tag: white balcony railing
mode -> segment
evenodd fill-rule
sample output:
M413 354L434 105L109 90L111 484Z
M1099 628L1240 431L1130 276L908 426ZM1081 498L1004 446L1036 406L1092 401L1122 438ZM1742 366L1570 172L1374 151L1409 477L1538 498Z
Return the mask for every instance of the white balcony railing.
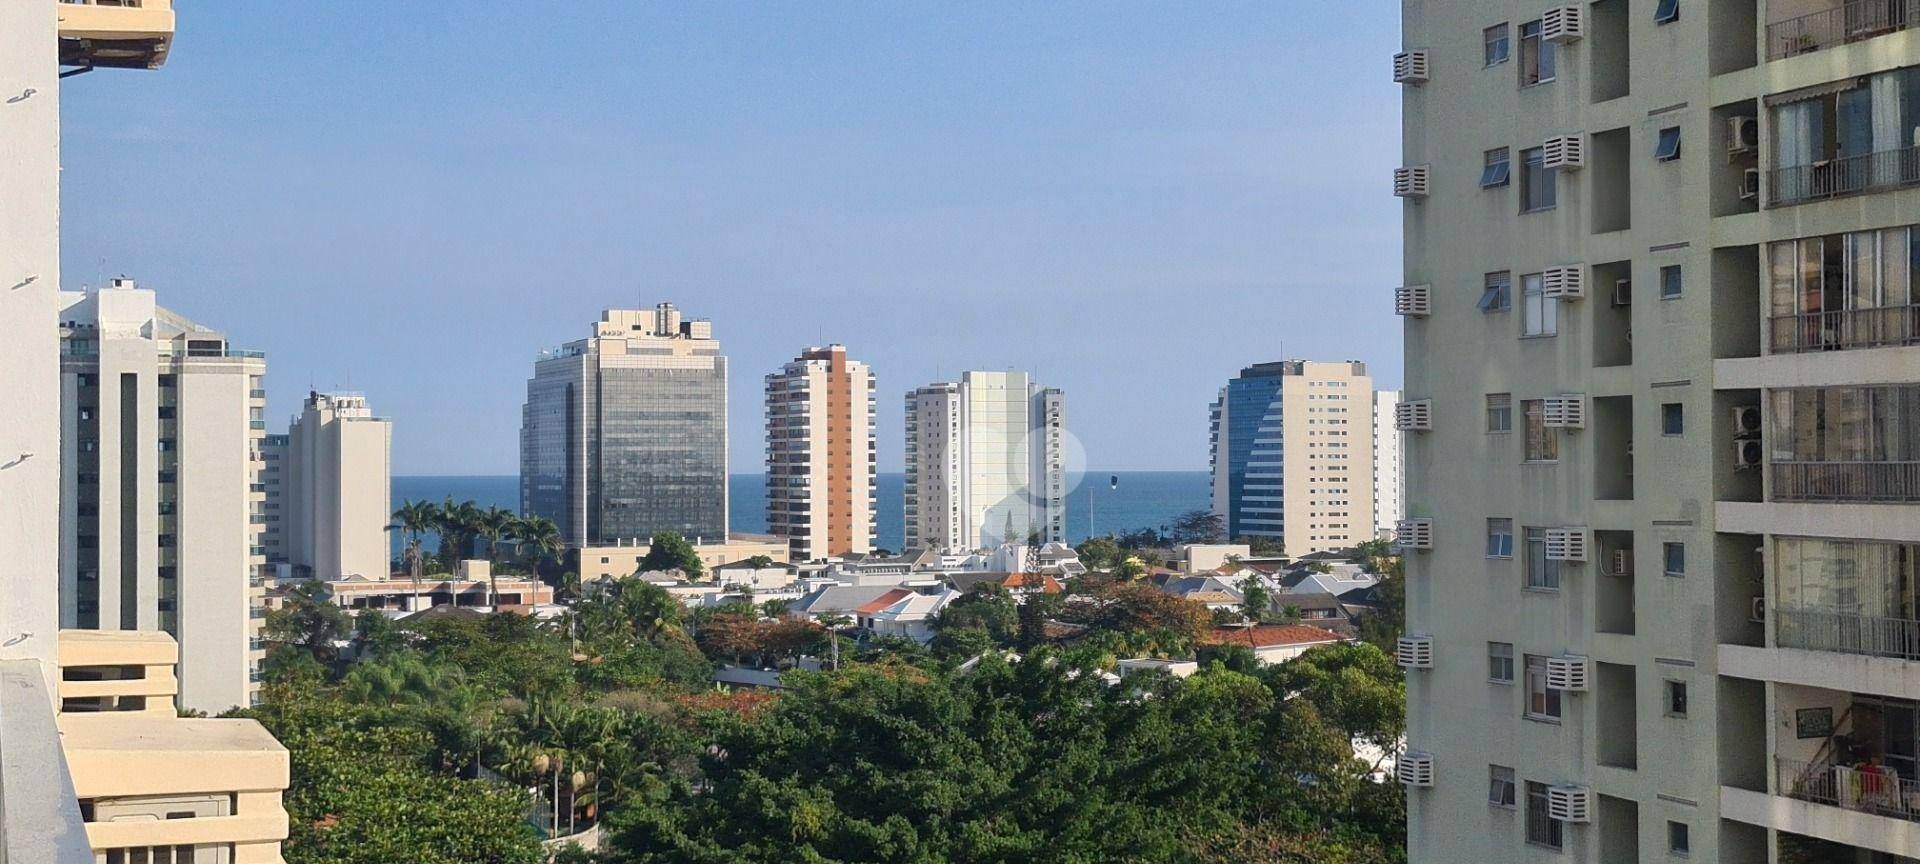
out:
M1920 783L1901 777L1885 766L1859 768L1822 762L1810 763L1795 760L1779 759L1778 764L1779 794L1791 798L1834 806L1849 810L1920 822Z
M1770 610L1775 620L1776 644L1781 647L1881 657L1920 659L1920 620L1865 615L1843 611L1803 608L1777 608Z
M1821 50L1910 28L1920 23L1920 0L1853 0L1826 9L1767 24L1768 59L1772 60Z
M1807 461L1774 461L1771 466L1770 500L1788 502L1920 503L1920 462L1906 461L1815 462Z

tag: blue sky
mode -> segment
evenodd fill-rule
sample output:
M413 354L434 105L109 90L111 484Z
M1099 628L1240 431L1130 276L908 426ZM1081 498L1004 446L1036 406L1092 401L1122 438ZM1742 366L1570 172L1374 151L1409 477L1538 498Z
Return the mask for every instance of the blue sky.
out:
M282 426L309 386L363 390L395 424L395 473L514 473L523 387L538 349L582 336L603 307L671 301L713 325L730 358L733 468L760 470L762 376L810 344L841 341L878 372L882 470L898 469L903 392L968 368L1025 368L1068 392L1071 425L1096 469L1197 469L1206 465L1206 403L1239 366L1288 356L1366 360L1383 387L1400 382L1399 326L1388 299L1400 272L1399 203L1389 193L1398 150L1399 94L1388 73L1399 22L1394 4L877 3L327 2L295 14L280 0L178 0L180 38L160 73L100 72L69 79L64 86L64 281L70 289L125 273L159 290L162 303L268 353L271 423Z

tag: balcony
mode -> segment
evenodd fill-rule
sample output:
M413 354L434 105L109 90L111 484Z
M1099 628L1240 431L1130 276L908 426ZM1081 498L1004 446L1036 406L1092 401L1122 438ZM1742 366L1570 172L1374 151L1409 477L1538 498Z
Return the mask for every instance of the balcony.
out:
M1769 206L1791 205L1861 193L1888 190L1920 183L1920 148L1905 147L1815 161L1809 164L1775 168L1768 172Z
M1851 811L1920 822L1920 782L1904 778L1883 766L1865 769L1823 761L1811 763L1782 758L1777 761L1779 795L1789 798L1837 807Z
M1767 56L1770 61L1831 48L1907 29L1920 22L1920 3L1915 0L1855 0L1855 2L1836 3L1830 8L1771 23L1767 26Z
M58 27L60 62L64 66L87 68L115 68L154 69L164 64L175 32L175 15L170 0L58 0Z
M1905 461L1861 462L1811 462L1774 460L1771 464L1771 486L1769 500L1785 502L1830 503L1920 503L1920 462Z
M1920 345L1920 304L1840 311L1777 315L1770 317L1770 351L1775 354Z
M1809 608L1776 608L1769 611L1775 619L1776 644L1780 647L1920 661L1920 620L1873 616L1836 610Z

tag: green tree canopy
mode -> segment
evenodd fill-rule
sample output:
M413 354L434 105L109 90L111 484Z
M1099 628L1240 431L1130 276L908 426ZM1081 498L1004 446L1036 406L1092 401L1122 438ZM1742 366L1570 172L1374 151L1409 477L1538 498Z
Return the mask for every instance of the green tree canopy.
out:
M680 570L690 579L700 579L705 575L705 569L692 544L676 532L661 532L651 538L649 550L639 566L640 572Z

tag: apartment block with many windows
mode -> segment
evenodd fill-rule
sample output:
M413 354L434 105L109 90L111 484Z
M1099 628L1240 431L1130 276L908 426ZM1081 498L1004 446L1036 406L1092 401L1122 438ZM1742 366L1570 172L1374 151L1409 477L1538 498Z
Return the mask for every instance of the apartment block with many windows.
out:
M1376 500L1374 398L1371 381L1362 362L1286 360L1249 366L1223 387L1210 407L1212 510L1220 516L1230 538L1266 537L1280 540L1291 555L1348 547L1375 537Z
M809 561L833 555L870 552L874 544L876 512L874 504L877 469L873 420L874 376L866 364L850 359L844 346L835 345L810 349L766 378L767 442L767 500L769 533L790 540L792 560Z
M1406 274L1394 305L1405 318L1408 399L1427 404L1431 427L1408 437L1408 633L1398 653L1409 674L1409 842L1413 861L1667 860L1897 862L1920 855L1920 614L1914 596L1920 526L1920 328L1914 271L1920 246L1920 4L1890 0L1611 0L1572 4L1406 1L1394 78L1404 85L1404 164L1394 179L1405 206Z
M956 551L991 548L1006 542L1060 542L1065 540L1067 466L1066 409L1064 392L1040 386L1025 372L968 371L957 381L924 386L907 394L905 408L905 546Z

